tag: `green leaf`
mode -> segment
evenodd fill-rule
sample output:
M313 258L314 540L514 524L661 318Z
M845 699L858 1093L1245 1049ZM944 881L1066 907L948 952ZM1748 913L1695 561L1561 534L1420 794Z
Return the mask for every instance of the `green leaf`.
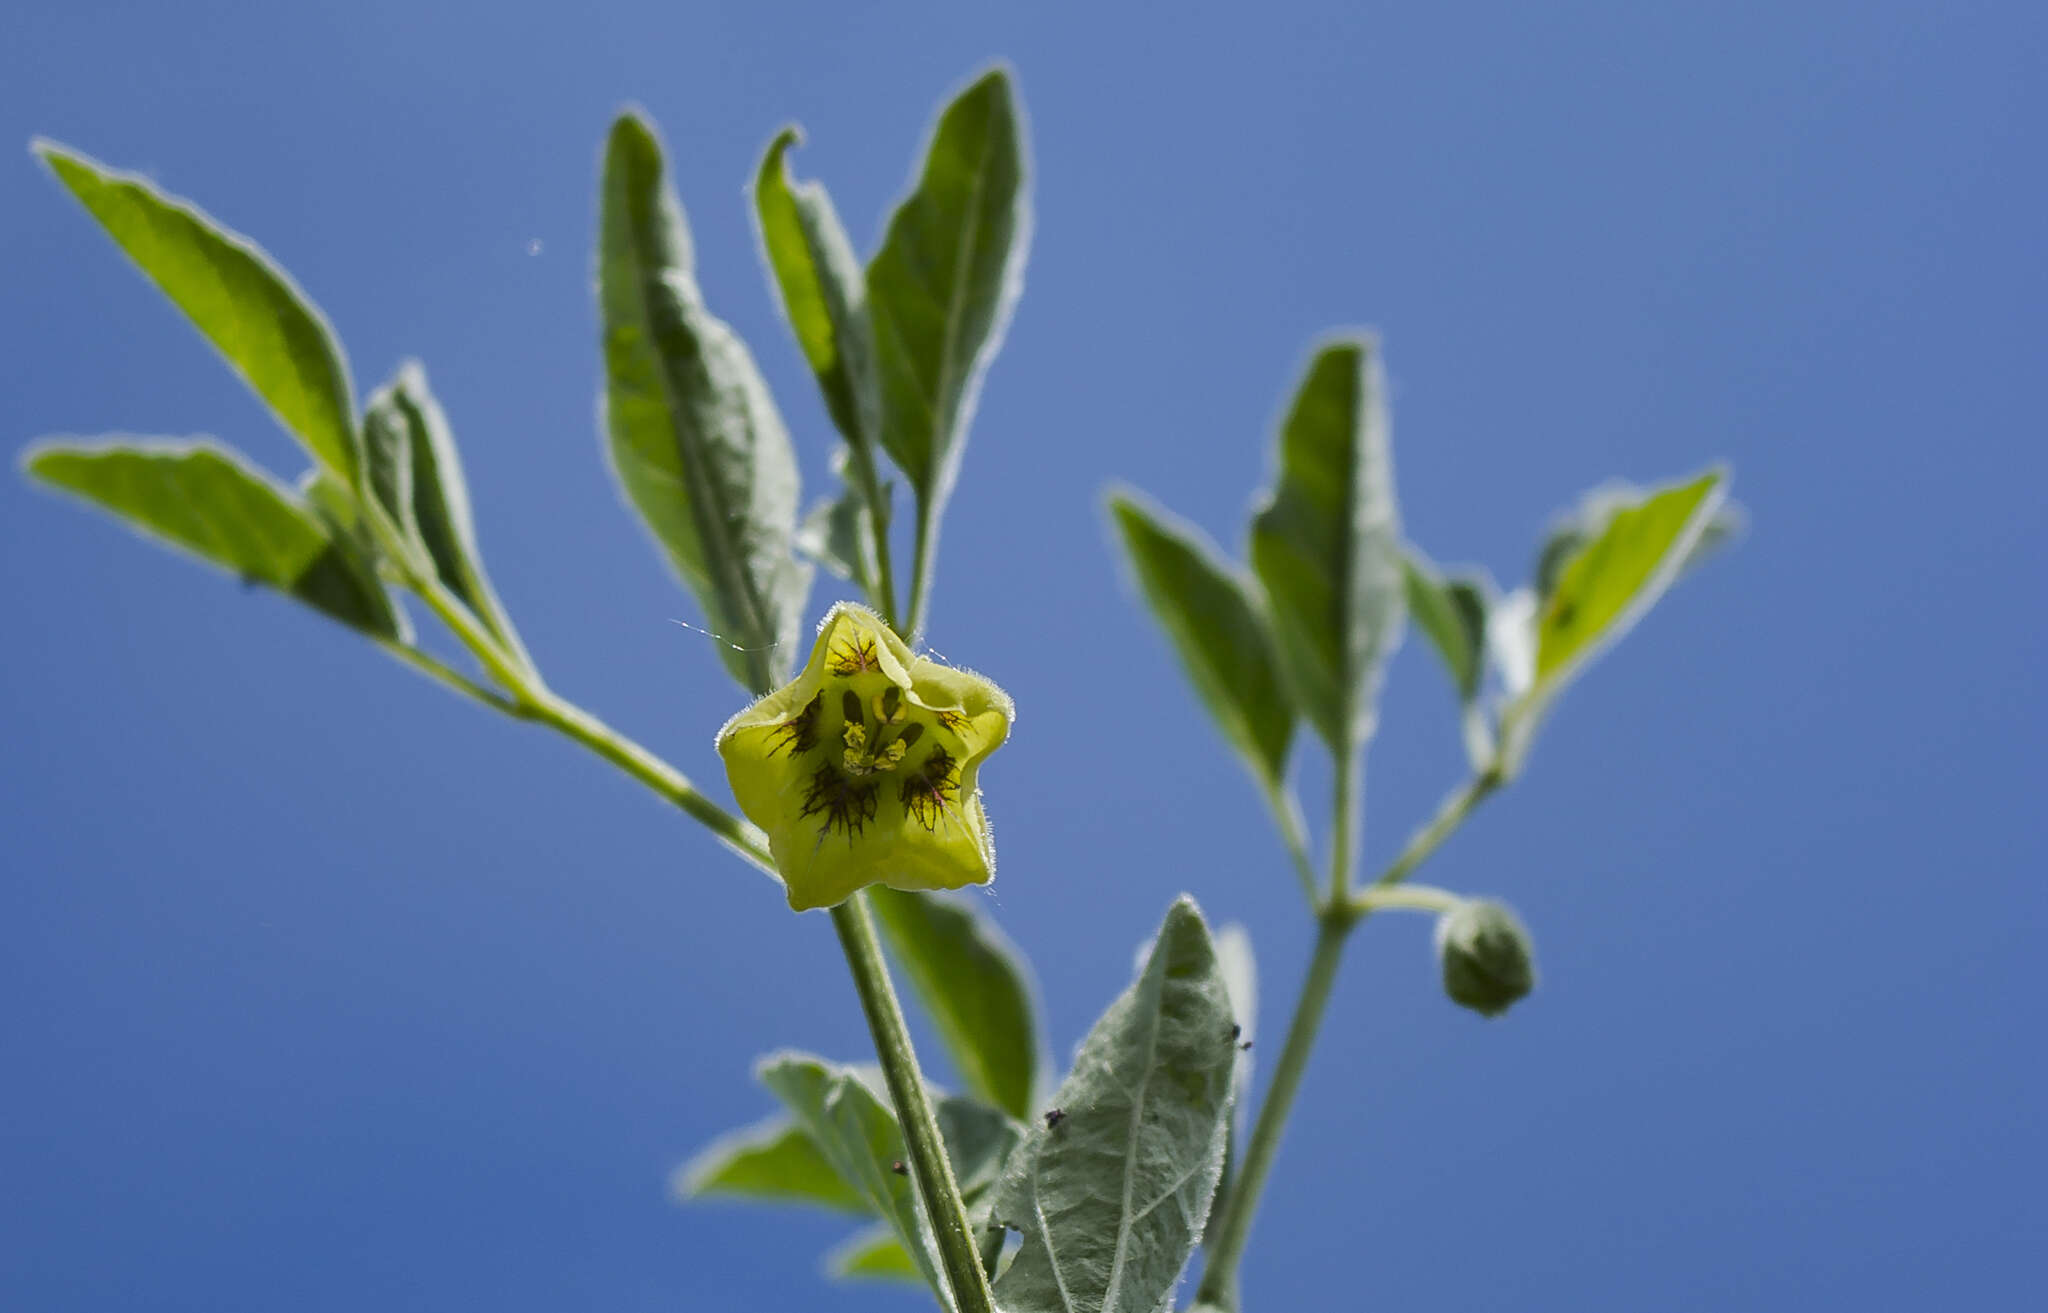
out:
M675 1192L683 1198L726 1197L764 1201L808 1204L867 1216L873 1211L865 1195L845 1182L803 1129L787 1117L778 1117L732 1133L709 1145L675 1173Z
M1403 560L1408 612L1442 659L1462 703L1470 703L1477 697L1485 672L1489 588L1482 577L1443 578L1425 558L1411 552Z
M923 1277L920 1270L889 1227L885 1225L867 1229L857 1233L826 1256L826 1270L832 1277L849 1280L871 1280L915 1283Z
M1599 486L1585 493L1574 508L1554 518L1538 555L1533 583L1538 597L1547 599L1554 590L1565 566L1589 543L1600 535L1617 512L1640 504L1649 493L1628 481L1616 480ZM1722 501L1682 564L1680 575L1692 570L1741 532L1744 520L1740 507L1728 499Z
M1621 636L1667 586L1706 530L1724 493L1725 475L1716 470L1650 496L1637 505L1615 512L1603 533L1566 564L1538 617L1536 674L1539 685L1568 679L1603 647Z
M148 535L186 551L247 581L268 585L375 637L399 642L404 636L403 620L367 562L353 554L347 537L332 528L319 512L228 449L206 441L120 440L91 444L60 440L36 445L27 455L24 466L34 478L92 503Z
M352 387L344 354L320 311L257 245L220 225L195 206L168 195L136 175L118 172L56 143L38 139L32 148L124 251L202 333L319 463L352 485L358 464Z
M788 176L787 151L802 141L800 130L789 126L777 135L760 164L754 188L755 216L762 244L784 312L825 397L829 413L849 444L870 445L880 426L880 399L875 375L862 272L825 188L817 182L793 183Z
M736 680L762 693L780 681L793 657L811 570L791 554L799 487L791 441L749 351L729 327L706 310L694 278L691 244L681 206L665 181L661 148L649 123L629 114L616 121L608 145L603 178L599 277L607 378L605 416L609 455L624 492L704 608L709 626L726 641L719 651Z
M996 67L980 77L945 108L932 132L916 185L890 218L883 244L867 269L866 286L882 400L882 444L906 475L922 506L942 506L956 476L982 375L999 344L1020 288L1031 223L1023 123L1007 70Z
M890 947L930 1017L967 1089L993 1106L1021 1119L1032 1117L1040 1049L1030 968L1021 954L989 919L960 899L874 887L867 894Z
M1066 1114L1051 1126L1036 1122L1014 1154L994 1197L994 1217L1023 1232L1023 1245L994 1288L1004 1313L1094 1313L1108 1309L1149 1312L1164 1307L1202 1229L1222 1164L1236 1049L1228 991L1206 929L1192 902L1183 898L1170 910L1144 971L1091 1030L1054 1102Z
M781 1099L843 1181L855 1187L871 1211L884 1219L932 1289L945 1299L935 1241L924 1218L910 1176L893 1172L893 1165L906 1159L903 1137L893 1113L853 1072L802 1054L781 1054L763 1061L758 1074L763 1083Z
M419 362L407 361L388 385L373 394L366 408L364 427L367 479L383 508L404 535L424 553L439 581L498 637L515 642L510 623L489 583L477 549L468 489L452 433Z
M1112 495L1109 504L1127 559L1153 615L1172 641L1187 675L1228 741L1268 791L1281 787L1295 719L1282 679L1276 646L1255 584L1232 565L1192 526L1121 491Z
M1598 655L1629 630L1680 574L1712 522L1726 494L1726 472L1718 469L1649 494L1635 504L1612 512L1601 534L1563 564L1550 595L1541 599L1533 620L1534 651L1533 684L1502 713L1504 762L1511 773L1524 761L1536 727L1558 694Z
M1347 753L1373 733L1379 673L1399 641L1405 601L1384 380L1373 341L1341 338L1318 349L1281 426L1276 481L1251 522L1250 561L1266 592L1283 663L1299 707L1337 754Z

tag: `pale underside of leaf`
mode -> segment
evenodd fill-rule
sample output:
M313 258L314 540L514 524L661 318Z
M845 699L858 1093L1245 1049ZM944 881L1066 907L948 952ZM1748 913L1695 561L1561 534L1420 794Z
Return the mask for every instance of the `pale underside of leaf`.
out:
M994 1288L1004 1313L1153 1313L1169 1296L1204 1225L1222 1161L1237 1048L1227 987L1200 915L1185 898L1170 913L1142 974L1092 1029L1054 1101L1064 1114L1052 1124L1036 1123L1014 1154L994 1197L994 1219L1023 1231L1023 1245Z
M765 691L780 679L791 663L810 571L792 555L799 482L789 436L746 347L703 303L693 276L690 242L681 206L666 182L660 147L649 125L628 114L616 123L607 153L603 194L600 294L605 328L607 451L627 497L703 607L730 671L753 691Z

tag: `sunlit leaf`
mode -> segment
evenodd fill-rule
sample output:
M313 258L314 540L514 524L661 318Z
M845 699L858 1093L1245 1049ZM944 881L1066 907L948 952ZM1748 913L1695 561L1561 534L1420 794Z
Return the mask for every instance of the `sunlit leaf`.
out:
M1629 630L1680 574L1725 497L1726 475L1719 469L1645 495L1641 501L1611 513L1602 532L1563 563L1551 592L1540 600L1528 630L1533 637L1533 682L1502 713L1504 764L1512 772L1523 762L1538 724L1558 695L1598 655Z
M33 147L61 181L140 268L192 322L319 463L352 485L358 463L353 393L343 352L321 313L274 262L250 240L226 228L193 205L164 193L140 176L118 172L54 142L38 140Z

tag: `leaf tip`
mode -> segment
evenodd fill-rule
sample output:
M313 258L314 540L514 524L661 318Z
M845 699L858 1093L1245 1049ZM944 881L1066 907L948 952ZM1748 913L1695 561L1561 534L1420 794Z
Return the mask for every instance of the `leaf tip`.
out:
M614 118L607 140L607 158L613 157L628 151L643 155L652 154L658 158L660 153L660 137L651 116L639 105L628 104L620 109Z

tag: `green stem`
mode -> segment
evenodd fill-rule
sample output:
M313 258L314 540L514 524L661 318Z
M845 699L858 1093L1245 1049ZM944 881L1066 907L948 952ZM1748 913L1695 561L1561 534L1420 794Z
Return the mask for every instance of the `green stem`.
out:
M420 649L399 641L379 638L377 642L382 649L403 663L452 689L510 716L523 717L524 709L517 702L501 693L474 680Z
M927 499L920 498L917 506L913 550L908 627L899 631L906 640L916 642L925 622L933 571L933 551L935 544L938 518Z
M994 1313L993 1300L962 1197L944 1148L911 1041L872 922L865 893L858 893L832 910L832 918L842 944L903 1131L911 1167L932 1226L956 1313Z
M1338 974L1344 946L1356 917L1342 906L1318 917L1318 935L1308 970L1269 1089L1246 1144L1242 1164L1228 1194L1221 1219L1213 1219L1205 1242L1207 1254L1196 1303L1212 1302L1223 1308L1236 1307L1236 1276L1262 1189L1272 1166Z
M410 646L386 644L396 656L451 687L508 714L553 727L635 778L700 822L736 854L773 875L778 874L761 832L704 797L680 771L579 707L551 693L523 652L516 656L424 567L379 509L371 505L368 515L386 548L406 572L408 582L511 696L500 695ZM993 1300L958 1185L946 1154L909 1035L863 894L858 893L831 912L885 1073L915 1175L936 1237L956 1313L995 1313ZM922 515L919 524L920 579L929 538Z
M1298 802L1291 790L1281 783L1267 785L1262 791L1288 853L1296 876L1311 909L1319 905L1316 872L1308 848L1308 838Z
M721 843L754 866L779 879L763 835L756 827L734 816L700 793L686 776L647 749L617 732L579 707L565 701L543 687L525 689L522 707L516 715L553 727L627 773L708 828Z
M1497 771L1487 770L1476 775L1446 797L1433 817L1411 837L1407 844L1374 883L1377 887L1398 884L1433 854L1465 821L1473 809L1501 786L1503 779Z
M1453 792L1375 882L1354 893L1348 892L1351 849L1361 797L1350 764L1340 758L1330 880L1337 900L1320 911L1316 944L1275 1072L1247 1143L1243 1163L1229 1189L1220 1216L1211 1219L1204 1271L1195 1301L1235 1310L1237 1274L1256 1208L1320 1028L1351 929L1374 910L1397 907L1443 912L1461 901L1453 893L1425 886L1395 888L1453 834L1478 804L1502 785L1497 771L1485 770Z
M1332 828L1327 908L1340 908L1349 895L1363 804L1362 750L1354 746L1336 757L1334 773L1334 815Z
M889 541L890 509L876 470L872 452L866 443L848 443L857 487L869 507L872 540L876 565L875 594L871 599L892 629L896 627L897 615L894 577Z
M1361 919L1375 911L1391 909L1412 910L1440 914L1453 910L1465 900L1453 892L1432 886L1412 884L1400 885L1380 885L1374 884L1352 894L1349 906Z

